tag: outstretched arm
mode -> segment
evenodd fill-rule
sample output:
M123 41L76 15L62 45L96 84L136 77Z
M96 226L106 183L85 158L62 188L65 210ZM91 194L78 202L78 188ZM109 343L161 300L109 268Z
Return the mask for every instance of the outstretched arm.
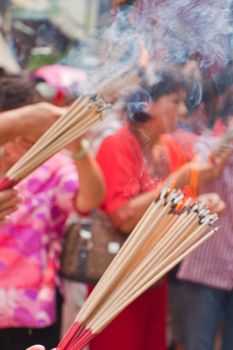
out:
M64 112L64 108L60 108L48 103L43 102L31 105L13 110L0 113L0 145L1 145L14 139L19 136L23 137L27 141L32 143L36 141L57 119Z
M232 153L231 149L224 149L222 153L215 156L215 158L203 163L195 161L190 162L184 165L179 169L170 175L164 182L173 183L175 188L183 188L187 185L191 185L194 191L198 192L199 187L204 185L210 181L212 181L220 176ZM130 200L115 211L110 214L113 222L116 227L123 232L128 233L133 229L148 207L153 200L159 195L162 185L158 185L154 190L140 195ZM223 205L219 201L214 201L220 205ZM195 176L196 180L192 183Z

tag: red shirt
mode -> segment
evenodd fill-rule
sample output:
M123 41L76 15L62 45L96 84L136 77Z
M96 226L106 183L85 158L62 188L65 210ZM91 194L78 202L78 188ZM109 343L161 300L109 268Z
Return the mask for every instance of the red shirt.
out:
M166 350L166 318L167 314L166 305L166 281L160 283L157 287L149 290L143 294L123 311L108 327L94 338L90 345L91 350L109 349L114 350L151 350L155 348L158 350ZM150 176L139 143L131 131L127 127L123 127L114 135L107 137L101 145L97 155L97 159L103 171L107 186L107 192L103 208L107 213L111 213L121 207L131 199L146 191L153 189L158 181L153 181Z
M153 181L150 176L139 143L127 126L120 129L117 133L106 138L101 145L97 155L97 160L104 174L107 187L107 192L104 203L102 207L106 212L111 213L119 208L133 198L154 188L158 181Z

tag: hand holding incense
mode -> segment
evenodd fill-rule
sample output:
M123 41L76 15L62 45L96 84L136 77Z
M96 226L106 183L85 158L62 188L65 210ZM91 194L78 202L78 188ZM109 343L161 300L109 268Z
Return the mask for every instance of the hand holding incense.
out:
M30 149L7 173L5 178L0 183L0 190L6 189L12 187L27 176L52 156L61 150L67 145L81 136L93 126L102 120L103 116L104 110L109 107L101 98L85 96L78 99L69 109L64 115L60 117L58 121L49 128L42 136Z
M124 66L112 76L98 83L92 90L99 95L97 95L80 97L75 101L66 113L55 122L17 163L9 170L4 178L0 182L0 190L11 188L31 173L52 156L61 150L66 146L84 134L91 128L100 122L103 118L105 110L111 108L109 103L116 99L123 91L129 92L128 87L129 85L138 86L141 78L138 72L138 68L135 64L129 66ZM106 94L107 90L107 95L105 100L98 96Z

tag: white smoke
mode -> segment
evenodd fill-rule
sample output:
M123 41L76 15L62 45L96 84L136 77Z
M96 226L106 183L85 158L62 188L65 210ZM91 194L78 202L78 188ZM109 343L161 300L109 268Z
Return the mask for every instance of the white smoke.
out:
M173 52L179 60L185 55L190 56L195 53L199 53L201 57L201 63L204 68L209 66L217 62L223 65L227 63L229 54L227 44L228 38L232 33L231 20L232 22L231 4L231 0L168 0L162 1L158 4L154 4L149 0L144 0L143 6L139 12L138 21L140 24L140 31L144 38L145 43L152 54L157 43L161 43L168 52L168 56Z
M107 21L106 26L96 33L96 37L94 41L92 40L89 47L79 51L67 58L66 63L72 64L75 60L85 62L91 61L90 56L94 62L92 69L88 68L88 89L103 79L110 78L120 69L125 66L138 66L141 49L141 42L146 48L150 59L156 59L158 63L169 64L173 61L183 62L194 53L200 55L200 67L204 69L216 64L223 66L228 63L229 57L229 39L232 34L232 15L230 5L232 0L166 0L162 1L148 0L143 0L143 6L127 6L115 16Z

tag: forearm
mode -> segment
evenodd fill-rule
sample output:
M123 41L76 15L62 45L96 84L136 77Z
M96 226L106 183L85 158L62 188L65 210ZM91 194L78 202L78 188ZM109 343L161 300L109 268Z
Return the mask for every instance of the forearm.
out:
M4 224L5 224L5 218L17 208L17 204L20 202L20 198L17 196L17 192L14 190L6 190L4 191L0 191L0 226Z
M139 195L137 198L131 200L115 212L110 215L114 224L119 230L125 233L129 233L135 226L151 203L159 196L163 183L162 185L157 186L154 190L144 194ZM166 179L165 179L164 183L172 184L176 188L184 188L184 186L191 184L192 178L192 171L188 163L181 168L173 173ZM196 176L198 176L195 190L198 190L199 187L210 180L212 177L211 171L207 171L199 173L197 169L194 170L197 172Z
M212 175L210 170L201 171L197 166L192 168L191 163L184 164L181 168L169 175L165 182L171 184L176 188L183 188L187 185L190 185L196 187L198 187L194 189L196 190L201 186L211 179Z
M30 105L13 110L1 113L0 120L0 145L12 140L18 136L20 136L32 144L37 141L40 136L64 113L64 109L52 105L52 104L41 102L36 104Z
M191 177L191 173L188 164L185 164L178 170L170 174L166 180L164 181L167 183L174 185L175 188L183 188L185 185L190 184Z
M1 145L14 139L19 136L25 136L25 133L27 129L27 125L30 120L30 118L33 118L33 113L34 107L32 106L25 106L27 107L22 107L18 109L13 110L4 112L1 113L0 120L0 145Z
M184 165L178 170L170 175L166 180L170 183L174 183L176 188L182 188L186 185L196 186L195 190L198 190L201 186L205 185L210 181L212 181L219 177L227 164L232 153L232 151L227 149L221 155L218 159L216 158L210 159L204 162L194 161L188 163Z
M114 226L124 233L128 233L131 232L143 215L152 202L159 196L162 185L159 185L153 190L149 192L142 194L131 200L120 208L114 212L110 214Z
M101 171L98 165L93 157L87 149L85 156L80 159L75 161L79 177L79 189L76 198L76 206L79 211L83 212L87 212L96 207L100 205L104 198L105 188L104 183L104 179Z

